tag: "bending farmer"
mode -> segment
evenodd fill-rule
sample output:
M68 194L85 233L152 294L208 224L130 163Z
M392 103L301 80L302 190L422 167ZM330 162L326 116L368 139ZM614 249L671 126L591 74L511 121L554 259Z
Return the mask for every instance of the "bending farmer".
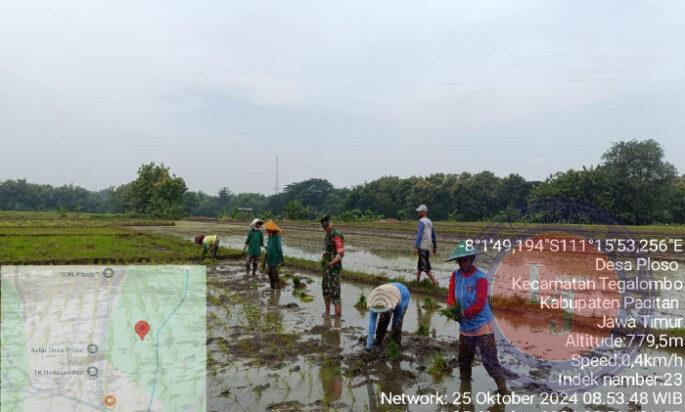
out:
M340 280L342 269L342 260L345 251L343 234L339 231L335 229L330 216L326 215L320 221L323 228L326 233L324 240L324 251L322 255L322 268L323 272L322 289L325 305L325 316L330 316L330 304L333 303L335 307L335 316L341 316Z
M204 236L206 235L198 235L194 237L194 242L199 245L202 245L202 250L201 257L204 258L209 250L211 253L212 258L216 258L219 242L217 235Z
M410 301L410 292L402 283L388 283L377 287L370 293L367 305L370 310L368 332L366 350L370 351L374 345L382 345L387 329L389 323L392 317L392 324L391 339L399 345L401 344L402 322Z
M447 303L450 308L456 306L461 309L457 315L457 319L460 323L459 351L458 358L462 387L467 387L469 392L472 373L472 365L476 349L480 350L483 365L488 373L495 381L499 394L503 395L508 393L504 371L498 360L493 324L493 315L488 302L488 281L486 275L474 265L476 255L480 253L476 248L467 246L466 242L460 241L449 257L447 261L457 261L460 268L451 275Z
M263 221L260 219L254 219L250 226L243 250L243 255L247 250L246 269L248 276L250 272L250 267L252 267L252 275L255 276L259 258L261 254L261 250L264 246L264 240L261 228Z

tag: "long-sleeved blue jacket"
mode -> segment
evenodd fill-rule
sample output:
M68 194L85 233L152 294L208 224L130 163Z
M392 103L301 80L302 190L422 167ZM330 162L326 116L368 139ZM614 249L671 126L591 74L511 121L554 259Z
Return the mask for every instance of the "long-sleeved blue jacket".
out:
M392 315L392 325L396 326L404 316L410 301L410 292L402 283L391 283L391 285L396 287L399 291L402 299L394 309ZM371 311L369 317L369 321L367 341L367 349L373 348L378 317L378 313Z
M436 235L433 226L432 221L425 217L419 220L415 242L415 248L417 249L430 250L432 244L432 249L436 249L437 247Z

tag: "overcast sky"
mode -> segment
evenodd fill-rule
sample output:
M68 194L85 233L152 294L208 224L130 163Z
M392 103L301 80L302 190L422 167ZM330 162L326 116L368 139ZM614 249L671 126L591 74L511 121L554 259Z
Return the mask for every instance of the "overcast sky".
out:
M490 170L500 175L516 172L528 179L543 179L553 172L595 164L614 140L651 137L663 144L668 160L685 173L685 1L424 1L345 0L287 1L0 0L0 180L19 178L58 185L72 183L94 190L131 181L142 162L164 162L193 189L214 193L224 185L238 192L273 193L276 155L280 158L281 185L313 177L325 177L337 186L349 186L383 176Z

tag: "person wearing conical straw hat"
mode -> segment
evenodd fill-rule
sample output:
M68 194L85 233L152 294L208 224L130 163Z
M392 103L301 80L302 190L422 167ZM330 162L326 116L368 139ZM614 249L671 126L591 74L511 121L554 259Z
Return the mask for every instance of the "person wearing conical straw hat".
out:
M280 289L281 286L279 277L278 268L284 263L281 236L282 231L275 223L273 220L269 220L264 224L267 234L266 261L267 273L270 283L271 289Z
M252 267L252 275L255 276L259 258L261 254L261 250L264 246L264 240L261 228L263 221L260 219L254 219L250 225L244 247L242 252L247 254L246 267L247 274L249 275L250 271L250 267Z
M458 359L462 386L470 387L472 372L472 365L476 349L480 350L483 365L488 373L495 381L499 394L504 395L508 392L504 370L498 361L496 343L493 324L494 317L488 302L488 282L487 275L474 265L476 257L482 252L473 245L461 240L451 253L446 262L457 261L458 269L452 273L447 300L448 307L458 307L457 320L460 324L459 350Z
M365 349L369 351L376 345L382 345L388 326L392 317L391 337L398 345L401 344L402 322L410 301L410 292L402 283L389 283L378 286L370 293L367 302L367 307L370 309L367 342Z

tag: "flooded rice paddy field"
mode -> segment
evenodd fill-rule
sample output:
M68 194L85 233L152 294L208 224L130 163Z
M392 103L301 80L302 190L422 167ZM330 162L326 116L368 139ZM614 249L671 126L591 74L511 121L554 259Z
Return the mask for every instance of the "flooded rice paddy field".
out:
M416 268L416 258L413 254L414 231L383 227L347 228L341 225L346 244L345 268L366 273L386 275L391 277L404 276L409 278L414 275ZM209 222L177 221L175 226L138 227L137 230L180 236L189 240L199 233L209 233L219 235L221 245L239 249L243 247L247 230L247 224L237 222L225 223ZM312 260L320 260L324 232L317 224L283 223L284 232L283 239L284 255ZM464 237L451 233L441 234L438 226L438 254L431 257L431 264L442 285L446 285L450 274L455 268L454 263L444 262L458 241ZM482 232L469 238L490 238L498 236L498 226L493 224L491 229L484 228ZM667 276L679 275L685 277L682 261L678 272L662 272ZM490 264L489 256L482 257L479 264L486 267Z
M208 373L208 411L239 410L453 410L457 409L437 406L391 407L380 403L381 393L428 394L438 392L450 399L459 389L458 369L456 364L458 324L439 315L429 298L413 295L403 325L402 349L398 354L387 346L367 354L363 351L367 325L367 313L353 307L361 293L368 295L370 289L348 284L342 284L343 317L339 319L322 317L323 301L320 291L320 277L304 273L285 273L282 277L285 284L281 291L270 290L266 276L259 272L254 276L245 274L243 266L233 261L208 268L207 339ZM498 341L499 360L508 372L510 388L518 393L539 394L552 388L557 363L532 358L521 359L521 350L500 337ZM490 392L495 389L494 383L486 374L477 355L473 372L473 391ZM638 366L606 374L656 376L668 371L664 365L648 367ZM518 410L542 411L550 407L532 406L520 407L480 404L474 410ZM497 322L507 322L509 327L527 329L526 318L499 316ZM632 393L646 388L637 386L615 388L599 387L599 393L610 390ZM637 405L626 405L618 408L594 404L597 410L640 410ZM651 352L656 355L674 356L682 361L682 353ZM296 289L293 280L296 276L306 286ZM442 368L434 368L436 358L444 360ZM585 409L582 405L563 409L568 411ZM529 346L537 345L537 340L530 339Z
M354 228L343 231L346 243L346 253L343 264L345 269L367 273L383 275L391 279L403 278L407 280L415 279L416 257L412 254L414 233L410 231L393 229L388 230L365 228ZM178 221L175 226L149 227L140 227L139 230L174 235L190 240L199 233L210 233L219 235L221 245L227 247L241 249L244 244L247 227L245 223L226 223ZM324 233L318 225L305 225L296 223L284 225L283 245L285 256L317 261L321 258L322 244ZM444 262L451 250L460 238L453 234L440 234L438 227L438 254L430 257L434 275L441 286L448 287L451 272L456 269L454 263ZM679 269L675 271L665 271L653 274L654 279L664 277L671 280L685 279L685 262L680 262ZM685 317L685 307L680 307L673 310L655 310L654 316L669 317ZM668 299L681 299L682 292L670 290L660 291L660 297ZM478 258L477 265L485 269L489 268L492 262L492 256L485 255Z
M403 276L409 279L414 276L417 258L413 254L413 233L394 233L390 234L369 232L368 230L356 230L352 232L344 232L346 249L344 265L346 269L368 273L385 275L393 278ZM181 236L189 240L199 233L210 233L219 235L220 245L231 248L241 249L244 245L247 228L244 224L236 224L196 222L177 221L177 226L152 228L148 227L138 228L142 230ZM283 238L284 256L318 261L321 257L324 232L319 226L285 226ZM449 276L455 265L444 262L457 239L443 242L439 239L438 255L431 257L431 262L435 273L443 286L447 286Z
M404 323L401 353L397 354L387 348L367 354L363 351L367 326L367 314L353 307L360 294L368 295L372 288L346 283L342 284L343 320L324 318L319 275L293 272L282 278L287 285L279 292L270 291L266 277L260 272L254 277L246 275L240 262L230 261L208 269L208 406L211 411L237 410L456 410L435 405L427 406L394 407L380 404L381 393L417 395L439 392L452 400L460 385L456 359L459 333L458 324L439 315L436 308L428 308L436 299L413 295ZM519 314L495 313L499 329L526 334L520 348L498 333L499 360L508 372L510 388L519 393L539 395L557 387L556 376L566 370L563 363L542 360L524 354L552 350L543 346L548 329L540 328L538 321ZM413 232L387 233L366 228L345 231L346 245L345 268L395 278L412 278L416 262L412 252ZM173 227L145 227L140 230L176 235L190 240L198 233L218 233L222 246L241 249L244 243L246 228L244 224L193 222L179 222ZM286 227L283 239L285 256L315 260L320 258L323 231L315 225ZM637 352L681 362L674 368L664 364L638 365L601 371L608 376L656 376L659 382L665 382L665 373L682 370L683 352L649 350L644 348ZM498 406L477 403L475 410L511 411L584 410L586 406L594 410L660 410L656 405L583 405L573 406ZM432 259L435 274L442 286L447 286L453 265L442 262L458 239L440 236L438 256ZM494 382L487 375L477 354L474 366L474 392L489 392L495 389ZM655 390L638 384L614 387L602 386L591 390L605 394L618 391L627 394ZM655 315L676 318L684 316L683 307L672 310L657 310ZM678 272L663 272L659 274L673 280L685 278L682 264ZM682 299L681 293L663 290L661 297ZM492 261L482 256L477 264L487 270ZM306 287L296 290L293 283L294 277L301 278ZM591 355L609 355L610 350L596 349Z

